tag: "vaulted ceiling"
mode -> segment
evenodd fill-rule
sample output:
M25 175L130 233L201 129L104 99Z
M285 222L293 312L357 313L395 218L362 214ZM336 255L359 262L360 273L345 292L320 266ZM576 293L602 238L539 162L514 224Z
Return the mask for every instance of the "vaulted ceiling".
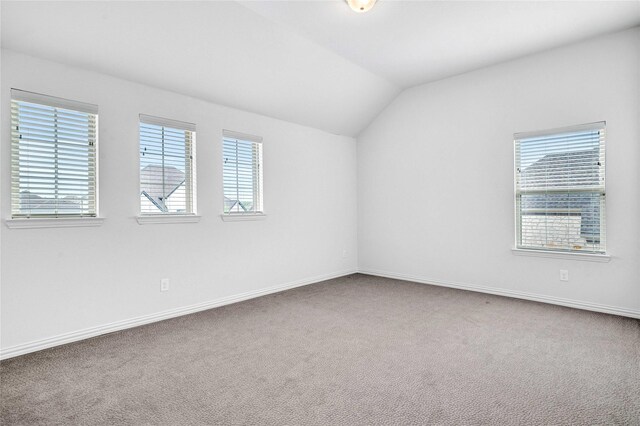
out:
M8 1L1 2L2 47L139 82L225 105L321 129L332 133L356 136L403 89L598 35L640 25L640 1L419 1L379 0L373 10L365 14L354 14L343 0L311 1L290 1L52 2Z

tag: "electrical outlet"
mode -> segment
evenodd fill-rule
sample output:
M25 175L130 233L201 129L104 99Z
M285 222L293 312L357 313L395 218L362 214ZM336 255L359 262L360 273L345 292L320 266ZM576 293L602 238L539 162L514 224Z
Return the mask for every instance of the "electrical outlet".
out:
M170 282L169 278L163 278L162 280L161 278L160 291L162 292L169 291L169 286Z
M569 281L569 275L568 270L560 270L560 280L563 281Z
M348 253L348 252L346 248L344 248L342 252L342 257L345 258L347 257Z

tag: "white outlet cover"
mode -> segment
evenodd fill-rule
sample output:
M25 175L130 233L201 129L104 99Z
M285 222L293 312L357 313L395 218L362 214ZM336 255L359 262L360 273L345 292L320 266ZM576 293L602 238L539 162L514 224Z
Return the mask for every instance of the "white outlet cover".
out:
M161 279L161 286L160 290L163 291L168 291L169 289L169 284L170 282L168 278L164 278L166 279Z
M568 270L560 270L560 280L563 281L569 281L569 275Z

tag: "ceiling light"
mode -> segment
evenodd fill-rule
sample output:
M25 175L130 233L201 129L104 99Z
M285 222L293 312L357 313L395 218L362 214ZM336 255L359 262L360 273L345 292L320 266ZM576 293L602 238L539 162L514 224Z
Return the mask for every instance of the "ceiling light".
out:
M351 9L356 12L361 13L369 11L374 5L376 2L376 0L346 0Z

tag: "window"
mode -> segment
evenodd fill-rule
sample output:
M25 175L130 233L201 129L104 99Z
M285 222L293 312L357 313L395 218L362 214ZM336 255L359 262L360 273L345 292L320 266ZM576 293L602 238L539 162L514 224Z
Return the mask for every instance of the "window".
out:
M601 254L605 252L605 122L601 122L564 129L515 135L515 177L516 231L517 248Z
M263 212L262 199L262 138L224 130L223 135L223 176L224 214L259 214Z
M186 215L195 213L195 180L194 176L195 138L195 125L167 119L153 117L141 114L139 131L140 147L140 207L141 215L155 215L159 214Z
M97 135L98 107L93 105L12 89L11 114L12 125L11 140L11 202L12 218L24 218L97 217Z

